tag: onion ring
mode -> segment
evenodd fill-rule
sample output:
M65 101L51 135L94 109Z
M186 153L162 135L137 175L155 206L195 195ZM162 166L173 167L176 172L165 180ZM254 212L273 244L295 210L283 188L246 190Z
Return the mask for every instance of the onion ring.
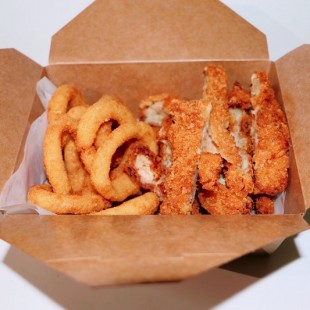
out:
M116 98L109 96L104 96L98 101L90 106L80 120L79 125L77 132L77 145L79 150L81 151L91 147L94 143L99 129L101 125L111 120L115 120L120 125L127 123L134 123L135 119L130 111L121 101Z
M112 131L112 121L108 121L101 125L97 133L97 135L94 143L96 148L96 149L104 143L106 143L105 142L109 135Z
M63 158L62 149L63 145L62 138L65 135L69 134L74 137L76 133L77 124L74 120L67 117L60 117L49 124L46 131L43 144L43 159L45 171L48 179L52 187L54 192L62 194L69 194L71 191L71 187L64 162Z
M84 105L79 105L81 106L76 106L69 109L67 113L68 116L76 120L80 120L80 119L85 112L87 111L88 107Z
M87 214L91 212L99 211L110 207L111 203L99 195L94 194L72 195L66 195L62 194L54 193L51 186L46 184L41 185L35 185L30 188L28 192L28 200L36 205L40 206L45 209L51 212L58 214Z
M103 124L102 124L97 133L97 135L95 139L94 145L80 152L80 156L82 161L85 166L86 170L90 173L91 165L93 161L94 156L98 147L104 143L108 138L108 137L112 130L112 122L110 121Z
M112 208L107 209L97 212L90 213L90 215L150 215L155 213L158 209L159 201L159 197L155 193L151 192L147 192L147 193L124 202L120 205Z
M64 161L69 181L70 184L72 189L72 193L81 193L86 185L87 183L87 187L89 185L86 181L87 175L88 174L84 167L83 163L81 161L75 144L73 139L70 139L65 146L63 150Z
M49 103L48 108L48 120L49 122L53 120L53 119L61 114L65 114L67 111L69 107L82 106L87 106L79 90L77 90L74 86L70 85L63 85L59 87L58 87L54 93Z
M110 179L110 169L113 155L120 146L132 139L138 139L150 149L153 153L157 155L158 149L154 131L152 129L148 124L141 122L137 122L135 123L130 123L122 125L113 131L105 144L98 148L91 166L91 180L94 186L99 193L108 200L117 201L122 201L132 194L131 190L132 186L125 188L121 186L120 178L118 177L113 180Z

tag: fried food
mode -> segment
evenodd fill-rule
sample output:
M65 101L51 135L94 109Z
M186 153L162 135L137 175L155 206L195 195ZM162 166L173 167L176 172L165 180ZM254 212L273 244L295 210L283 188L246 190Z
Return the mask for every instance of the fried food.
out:
M114 201L125 203L126 198L133 195L143 195L144 199L136 196L128 206L117 207L118 212L135 212L143 214L155 212L158 206L158 195L148 192L147 186L142 179L138 182L128 175L125 170L129 168L130 156L118 151L125 145L131 149L135 141L139 141L143 154L138 152L136 157L138 158L144 155L148 158L157 158L158 148L154 131L148 124L136 121L132 113L119 99L109 96L104 96L92 105L87 105L82 98L81 94L73 87L64 85L58 88L53 97L48 108L49 117L48 126L44 137L43 150L44 166L49 184L36 185L29 189L28 196L29 201L57 214L88 214L112 207ZM105 178L104 182L110 185L111 192L103 195L95 180ZM107 158L109 165L104 176L100 175L102 171L101 163L106 161ZM144 168L137 166L137 172L141 172ZM111 146L116 148L111 153ZM114 193L120 194L115 198ZM99 166L99 174L96 172ZM108 150L106 155L104 149ZM147 209L146 203L150 205Z
M84 167L83 163L81 162L79 154L77 148L73 139L70 139L66 144L63 149L63 156L65 167L67 174L69 183L71 186L71 193L81 193L85 188L88 184L87 177L89 177L87 172Z
M220 175L222 171L223 165L223 160L220 154L214 154L206 152L202 152L199 162L198 168L199 180L200 183L203 189L211 191L215 189L217 186L220 179Z
M257 214L274 214L274 200L271 198L267 196L260 196L255 199L255 210Z
M203 94L204 102L206 106L208 115L206 117L206 121L203 145L203 150L204 150L210 153L219 153L223 159L232 164L237 165L241 164L241 158L238 152L234 139L229 130L230 116L228 109L227 100L228 93L227 86L227 76L223 67L222 66L208 65L204 71L204 81Z
M157 195L151 192L148 192L140 196L138 196L126 201L119 205L112 208L102 210L102 211L90 213L90 215L151 215L157 212L159 203L159 199Z
M79 106L75 106L69 109L67 113L66 112L67 116L68 116L74 119L79 121L82 116L86 111L88 108L89 107L85 105L81 105Z
M262 72L257 72L252 75L251 101L254 109L253 113L254 117L253 131L254 149L253 159L254 165L255 185L254 194L265 194L274 196L286 189L288 182L288 176L289 160L288 156L289 146L289 131L284 113L275 97L274 91L270 85L267 75Z
M235 82L231 91L228 95L228 106L231 108L239 108L243 110L247 110L252 108L250 96L249 92L245 91L242 86L239 82Z
M168 115L159 134L160 139L165 141L169 146L172 157L171 164L165 168L165 178L163 184L164 198L160 208L160 214L192 214L193 210L193 204L196 191L197 167L200 155L200 148L204 119L205 107L201 100L191 101L185 101L174 99L165 107Z
M59 87L58 87L52 97L49 103L48 108L48 112L47 116L49 121L56 117L56 118L60 115L66 114L69 109L73 107L82 106L88 107L87 106L87 104L86 104L82 95L78 89L71 85L63 85Z
M149 124L154 127L161 127L163 119L166 117L166 113L164 107L168 105L169 103L173 98L173 97L166 93L165 93L157 95L151 96L141 101L139 105L139 116L140 120L145 122Z
M151 151L148 147L138 141L131 144L126 151L123 158L121 165L124 171L133 179L135 183L139 184L139 187L146 190L150 190L156 192L161 197L161 192L160 188L162 181L162 173L163 169L158 156Z
M223 66L209 65L204 69L204 80L203 95L207 113L206 122L203 136L202 147L202 153L199 164L199 181L201 185L201 189L198 196L201 204L209 213L214 214L234 213L247 214L251 204L248 203L248 195L253 191L253 178L251 157L249 153L250 147L247 135L247 130L249 118L248 113L239 107L249 108L249 98L239 84L235 84L232 93L228 94L227 77Z
M110 178L110 174L112 158L118 148L131 139L137 139L150 148L153 153L157 154L158 149L155 137L155 134L152 129L148 124L141 122L129 123L120 126L111 133L109 138L104 145L98 148L91 166L91 179L94 186L101 195L107 199L114 201L122 201L129 196L134 194L132 190L131 182L124 182L124 180L129 179L130 180L129 176L118 177L112 180Z
M47 210L56 214L87 214L91 212L98 211L108 208L112 205L110 202L99 195L93 193L73 194L67 194L55 193L50 185L45 184L41 185L35 185L30 188L28 192L28 200L33 203Z
M252 203L252 199L243 192L236 192L219 183L215 190L209 191L208 190L200 191L198 195L201 206L208 211L211 215L223 215L250 214L253 208Z
M51 122L46 131L43 144L43 158L45 171L47 176L48 180L52 187L54 192L61 194L67 194L71 193L72 188L71 187L63 158L63 146L62 139L65 134L75 137L77 128L77 124L74 120L64 116L64 117L55 118L53 122Z
M110 121L116 121L120 126L124 124L131 123L135 123L135 118L127 107L118 99L114 97L108 96L104 96L97 101L97 102L90 106L87 110L83 115L80 120L77 132L77 136L76 140L79 151L82 151L91 147L95 142L98 131L103 124Z
M58 88L51 100L48 109L48 124L43 145L43 158L48 184L36 185L30 188L28 194L29 201L57 214L126 215L165 214L211 214L215 215L232 214L274 214L274 196L286 189L288 181L288 165L289 133L285 117L266 75L260 71L253 74L251 92L245 89L237 82L228 91L228 76L222 66L213 64L205 67L202 99L193 100L183 100L164 93L146 98L139 103L139 122L122 101L115 97L105 95L93 104L86 104L80 92L71 85L63 85Z

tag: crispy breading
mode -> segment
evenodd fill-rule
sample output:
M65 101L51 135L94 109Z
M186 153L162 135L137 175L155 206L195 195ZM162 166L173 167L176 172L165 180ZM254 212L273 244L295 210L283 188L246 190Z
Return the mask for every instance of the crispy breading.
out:
M225 215L246 214L250 214L252 209L252 199L243 192L237 192L222 185L220 183L215 191L208 191L204 190L200 191L198 195L201 206L208 211L211 215Z
M166 115L166 113L164 109L164 105L167 105L173 98L172 96L166 93L161 93L163 94L154 95L147 98L141 101L139 105L139 119L142 121L146 122L152 126L156 127L160 127L164 118Z
M242 86L239 82L235 82L231 91L228 96L228 106L234 108L241 108L242 110L246 110L251 108L252 107L251 103L250 96L249 92L245 91L242 87Z
M230 128L230 132L234 138L238 151L238 153L241 157L241 164L237 165L226 162L226 170L225 174L226 182L227 186L234 188L237 190L241 190L245 191L249 194L253 192L254 185L253 172L252 152L253 146L252 140L249 134L250 129L250 125L252 122L252 117L248 112L243 110L239 108L230 108L229 110L231 117Z
M163 184L164 190L164 200L160 208L160 214L193 214L193 205L196 189L197 167L200 155L200 148L205 116L205 107L201 100L186 101L173 99L166 108L168 115L167 117L168 121L163 122L163 127L166 123L167 127L160 131L159 138L167 141L171 150L171 155L172 159L170 165L168 165L165 172L166 176Z
M163 170L161 165L160 160L149 148L142 144L138 141L131 144L128 148L125 153L125 161L122 163L124 171L143 189L151 190L155 192L161 197L158 186L160 185Z
M252 151L252 140L249 136L252 121L252 117L247 110L251 108L250 96L248 92L244 91L239 83L235 83L232 91L228 93L228 87L227 76L222 66L208 65L204 71L204 79L203 96L207 111L208 112L206 121L203 144L203 151L199 165L199 180L201 187L198 197L203 208L212 214L246 214L250 213L253 207L252 200L249 196L253 190L253 177L252 160L250 152Z
M199 162L198 168L199 180L200 184L201 184L203 189L208 190L214 190L216 187L218 183L222 169L223 158L219 155L221 154L213 154L205 152L202 152Z
M253 191L253 184L254 186L253 178L253 174L251 169L247 172L241 169L234 165L228 164L230 163L225 163L225 169L223 169L223 173L225 177L225 184L227 187L236 191L242 191L246 194L248 195L252 193Z
M260 196L255 199L255 209L257 214L274 214L274 201L272 198L265 196Z
M284 113L275 97L274 91L270 85L267 75L262 72L257 72L252 75L252 80L251 101L254 108L253 113L255 117L253 134L254 138L254 152L253 159L254 165L255 185L254 194L266 194L274 197L277 193L282 192L286 189L288 182L288 175L289 161L288 157L289 145L289 131Z
M203 96L205 105L210 112L209 119L208 118L209 124L206 124L206 129L208 133L204 135L207 139L209 135L213 143L217 147L217 151L221 154L222 158L231 163L236 165L241 164L241 158L239 154L233 137L229 131L230 115L228 110L227 99L228 94L227 87L227 76L223 67L214 65L208 65L204 71L204 79Z

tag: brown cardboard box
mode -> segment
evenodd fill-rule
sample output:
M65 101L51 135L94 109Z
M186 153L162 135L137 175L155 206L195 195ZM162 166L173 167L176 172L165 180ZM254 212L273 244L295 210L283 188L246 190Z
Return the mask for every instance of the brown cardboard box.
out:
M309 140L305 133L309 131L307 94L309 94L310 46L302 46L275 62L269 61L265 36L222 4L214 0L204 1L196 0L190 4L186 1L140 1L139 5L123 0L115 1L104 0L95 2L53 37L49 65L44 69L14 50L0 50L0 91L1 113L0 133L2 142L0 188L18 166L23 154L23 144L31 123L43 110L35 93L36 83L41 76L47 76L54 84L73 83L83 92L88 102L94 102L104 93L117 95L127 103L133 112L137 113L137 102L149 95L165 91L186 98L197 98L201 96L203 67L209 62L221 63L226 68L231 84L236 80L247 86L253 70L267 71L277 95L285 110L290 128L292 144L291 151L290 182L285 201L285 214L265 216L126 216L110 217L9 215L0 220L0 235L2 239L16 246L37 259L79 281L93 286L145 282L180 280L197 274L246 254L269 246L273 249L285 238L308 228L303 216L310 204L309 177L310 173Z

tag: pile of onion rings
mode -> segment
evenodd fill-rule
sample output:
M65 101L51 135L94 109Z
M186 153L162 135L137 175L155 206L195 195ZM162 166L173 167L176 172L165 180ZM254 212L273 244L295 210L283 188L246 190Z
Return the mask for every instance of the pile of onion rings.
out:
M124 172L128 168L124 156L125 150L133 143L138 143L149 149L156 158L158 150L155 134L151 126L144 122L137 121L129 109L117 98L105 95L92 105L88 105L79 91L71 85L61 85L55 92L49 103L47 114L48 123L43 144L43 162L48 184L34 185L28 190L28 200L33 203L47 210L57 214L95 214L140 215L153 214L157 211L159 204L159 197L153 192L145 190L134 180Z

